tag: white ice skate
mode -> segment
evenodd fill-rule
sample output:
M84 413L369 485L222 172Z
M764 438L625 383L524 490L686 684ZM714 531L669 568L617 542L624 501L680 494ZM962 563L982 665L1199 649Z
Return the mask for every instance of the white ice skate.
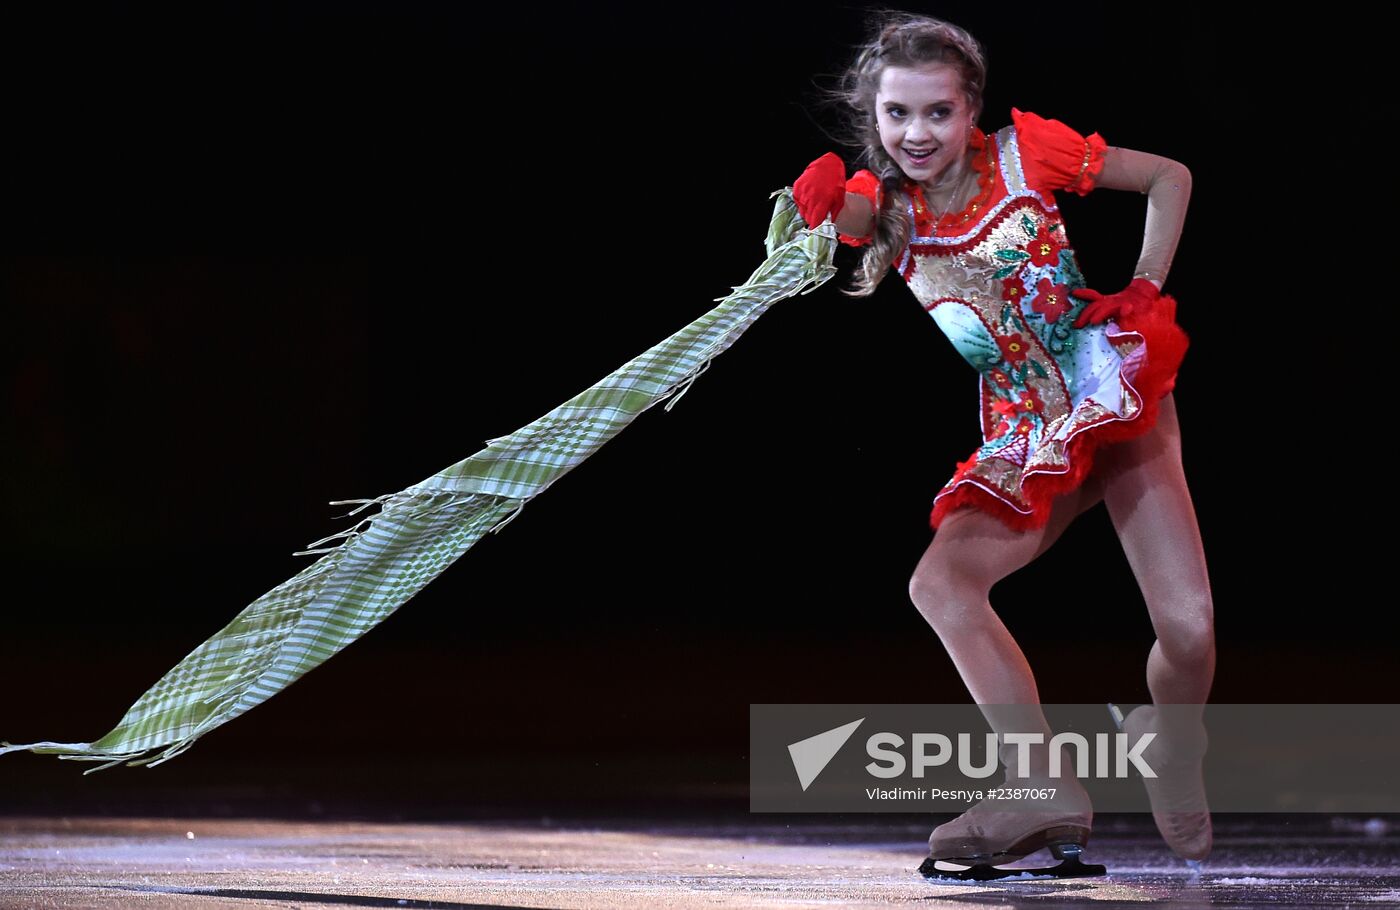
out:
M1054 799L996 800L997 810L988 808L994 802L984 799L953 820L935 828L929 838L930 853L918 870L928 880L983 881L1006 878L1075 877L1108 874L1104 865L1082 863L1080 858L1090 836L1093 815L1087 792L1074 780L1074 787L1064 787L1064 781L1056 779L1041 782L1057 791ZM1059 865L1035 868L998 868L1003 864L1015 862L1043 848L1048 848ZM1008 770L1005 787L1034 787L1037 782L1012 776ZM955 864L960 868L949 868L938 864ZM1019 803L1025 810L1010 809Z
M1141 753L1158 777L1143 779L1151 802L1155 823L1168 845L1186 864L1193 874L1200 874L1202 862L1213 848L1213 829L1203 781L1203 756L1209 742L1204 726L1186 735L1178 734L1167 737L1156 705L1142 705L1128 713L1126 718L1115 704L1109 703L1109 709L1119 730L1128 735L1130 745L1148 732L1159 734Z

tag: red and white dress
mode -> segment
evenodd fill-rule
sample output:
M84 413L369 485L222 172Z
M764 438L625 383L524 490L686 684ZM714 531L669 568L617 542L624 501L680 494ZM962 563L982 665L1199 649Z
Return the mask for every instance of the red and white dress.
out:
M936 221L917 183L905 179L903 196L912 225L910 243L893 265L952 344L978 373L978 403L983 443L963 461L934 498L929 524L936 529L947 512L963 506L981 507L1017 531L1045 526L1054 497L1079 485L1089 473L1097 446L1144 434L1155 424L1160 398L1170 391L1190 340L1175 321L1176 300L1163 294L1150 312L1076 329L1072 324L1087 304L1068 291L1085 286L1054 195L1060 189L1087 195L1102 171L1107 144L1097 132L1086 138L1059 121L1012 108L1012 123L990 137L974 127L972 141L980 190L964 209ZM884 192L875 175L862 169L846 185L878 204ZM838 234L841 242L859 247L870 240Z

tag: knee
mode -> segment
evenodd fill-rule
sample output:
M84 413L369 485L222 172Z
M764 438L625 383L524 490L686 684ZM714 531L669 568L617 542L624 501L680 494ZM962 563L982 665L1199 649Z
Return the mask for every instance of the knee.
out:
M909 595L915 606L935 630L966 626L977 618L978 608L985 605L987 592L981 582L952 566L930 565L915 573L910 580Z
M1213 655L1215 646L1213 615L1209 595L1183 605L1183 609L1173 610L1169 618L1157 620L1154 624L1161 649L1173 664L1196 664L1208 662Z

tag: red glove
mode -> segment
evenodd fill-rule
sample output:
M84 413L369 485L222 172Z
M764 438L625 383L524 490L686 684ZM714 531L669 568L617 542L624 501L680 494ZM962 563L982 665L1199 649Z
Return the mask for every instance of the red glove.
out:
M1088 324L1100 324L1112 318L1119 322L1135 313L1141 315L1148 311L1160 296L1160 290L1150 280L1140 277L1134 279L1124 290L1107 296L1088 288L1071 289L1070 293L1073 297L1092 301L1074 322L1075 328L1081 328Z
M846 165L840 156L833 152L828 152L811 163L793 185L793 197L803 220L809 228L815 228L826 220L828 216L834 219L843 208L846 200Z

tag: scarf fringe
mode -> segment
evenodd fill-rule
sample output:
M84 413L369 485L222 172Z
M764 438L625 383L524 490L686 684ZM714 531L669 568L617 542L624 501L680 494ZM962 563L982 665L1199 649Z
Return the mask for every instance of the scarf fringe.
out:
M497 531L517 515L525 503L482 494L406 491L363 500L344 500L331 503L363 502L350 515L379 502L381 511L358 522L355 526L316 543L342 536L346 539L334 548L297 551L296 555L319 552L327 555L252 603L221 631L181 661L129 710L124 722L107 735L91 743L43 742L17 745L0 741L0 755L21 750L58 755L59 760L105 762L82 773L86 775L121 764L154 767L180 755L206 734L265 699L239 704L269 672L273 671L287 643L294 637L308 607L321 599L329 582L342 560L351 554L355 541L369 531L360 526L390 516L404 520L417 520L478 500L486 515L499 515L502 504L511 504L508 516L492 523L491 531ZM211 687L209 692L181 703L200 706L203 719L182 731L174 740L135 749L113 749L103 743L127 739L131 727L139 726L142 708L157 704L174 691L173 681L192 671L212 667L205 655L213 644L239 644L238 652L214 665L220 672L210 681L183 682L181 688ZM259 626L243 631L230 631L255 622Z

